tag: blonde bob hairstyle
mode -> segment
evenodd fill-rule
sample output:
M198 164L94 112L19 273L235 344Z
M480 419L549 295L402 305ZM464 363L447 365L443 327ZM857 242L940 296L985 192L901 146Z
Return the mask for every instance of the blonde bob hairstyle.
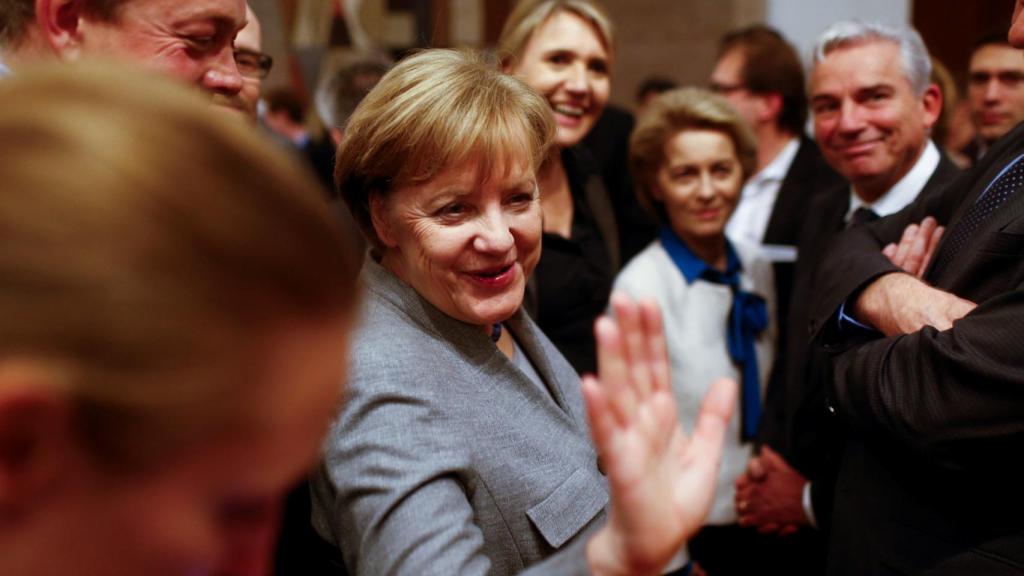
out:
M752 175L756 168L757 143L752 131L724 99L707 90L698 88L683 88L667 92L655 98L639 118L630 139L629 154L629 164L637 183L636 192L641 205L662 224L667 224L668 220L662 204L653 198L652 189L656 184L658 173L665 161L665 147L667 142L678 133L688 130L707 130L720 132L732 141L741 168L744 181Z
M371 195L385 196L394 188L428 181L445 169L472 159L479 159L479 176L484 179L505 160L512 158L527 159L536 171L547 155L555 131L548 103L521 81L498 71L476 53L435 49L421 52L403 60L387 73L361 103L349 120L336 160L335 179L338 189L371 245L379 251L383 248L372 224L369 205ZM508 170L512 162L503 162Z
M215 110L192 89L140 71L78 61L73 67L55 65L24 72L0 82L0 333L0 360L31 363L53 377L40 385L68 400L82 446L103 464L132 471L166 462L172 455L222 433L246 433L275 417L256 407L253 398L263 395L262 358L276 333L291 326L320 326L347 318L355 302L355 264L315 182L305 170L237 120Z
M552 17L562 11L578 16L594 28L608 53L610 61L614 52L614 27L610 17L602 6L590 0L521 0L515 7L505 21L497 43L498 54L504 66L508 67L513 60L521 56L534 32Z
M590 0L521 0L515 7L505 21L497 43L498 54L503 65L507 66L515 59L521 56L534 32L557 13L566 12L577 16L592 26L597 33L611 59L614 49L614 27L610 17L602 6Z

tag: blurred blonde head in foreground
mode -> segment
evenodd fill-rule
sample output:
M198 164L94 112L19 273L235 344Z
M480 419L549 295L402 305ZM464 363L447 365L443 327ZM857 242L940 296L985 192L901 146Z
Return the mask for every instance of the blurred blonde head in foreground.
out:
M279 496L315 458L318 443L339 398L348 317L355 300L354 264L311 176L249 130L212 110L197 95L171 81L103 65L78 63L74 68L23 69L0 85L0 364L0 574L265 574L276 529Z

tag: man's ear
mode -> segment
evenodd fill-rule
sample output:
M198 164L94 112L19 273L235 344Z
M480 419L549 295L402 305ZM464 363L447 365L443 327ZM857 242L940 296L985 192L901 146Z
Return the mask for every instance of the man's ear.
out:
M36 16L36 22L42 37L55 53L65 59L76 59L80 53L82 42L80 26L82 22L84 9L86 0L35 0Z
M60 479L64 462L74 444L71 406L65 394L54 385L54 376L31 366L0 362L0 517L18 515L35 504L38 499L47 497L54 482Z
M943 95L938 85L931 83L926 89L921 99L921 104L924 115L924 121L927 129L933 128L941 114L943 103Z
M372 225L378 238L384 246L393 247L398 243L394 236L393 231L389 221L384 200L378 193L371 193L368 200Z
M783 104L783 96L779 93L772 92L759 95L762 103L759 112L761 121L771 121L775 123L777 119L782 112Z

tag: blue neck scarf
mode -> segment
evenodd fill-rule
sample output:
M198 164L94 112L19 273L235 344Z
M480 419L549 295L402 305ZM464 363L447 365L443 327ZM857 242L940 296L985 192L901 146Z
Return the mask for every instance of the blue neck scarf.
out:
M663 227L660 233L661 243L689 285L698 279L729 286L734 296L728 322L727 348L731 359L742 371L742 440L753 440L756 436L761 414L760 379L755 344L756 336L768 327L768 316L765 301L760 295L740 290L740 274L742 266L732 244L726 239L727 263L725 272L717 270L702 260L668 227Z

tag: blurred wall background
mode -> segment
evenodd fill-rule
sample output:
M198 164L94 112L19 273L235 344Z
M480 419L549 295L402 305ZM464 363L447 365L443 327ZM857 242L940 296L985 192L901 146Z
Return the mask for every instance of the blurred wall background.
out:
M970 47L976 37L993 28L1007 27L1014 2L1009 0L759 0L603 0L617 25L619 47L614 71L612 102L631 109L636 85L649 75L667 76L685 84L704 84L715 61L718 37L729 29L760 21L776 27L794 42L807 60L814 39L826 25L838 19L863 18L901 25L910 23L918 27L929 46L948 66L957 80L963 82ZM469 46L485 48L492 47L504 19L516 0L249 0L263 24L265 50L275 57L275 65L266 87L290 86L302 96L309 97L323 63L333 54L360 48L373 48L399 56L410 49L427 46Z

